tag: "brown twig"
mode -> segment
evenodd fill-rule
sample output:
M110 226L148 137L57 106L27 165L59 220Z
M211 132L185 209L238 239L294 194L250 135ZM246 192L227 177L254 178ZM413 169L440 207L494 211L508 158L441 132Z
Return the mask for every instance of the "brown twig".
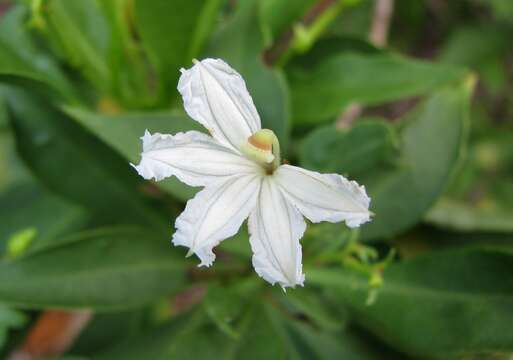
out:
M394 0L377 0L375 3L374 13L373 17L370 31L369 35L369 39L372 44L378 47L384 47L387 43L390 24L391 19L393 12Z
M82 330L89 322L93 315L91 311L85 310L83 311L46 311L41 314L29 332L20 348L11 353L7 360L32 360L45 358L60 355L69 349Z
M0 17L4 15L11 7L13 5L11 0L0 0Z
M268 65L274 64L289 48L294 38L294 32L292 28L281 35L279 39L268 49L264 52L263 56L264 62ZM315 4L314 4L302 18L299 23L304 26L308 26L315 22L315 20L339 0L320 0Z
M347 128L351 125L354 120L360 116L363 111L362 105L358 103L352 103L347 105L343 112L336 121L335 128L342 129Z
M199 284L191 287L179 293L173 298L171 300L171 304L173 312L176 314L184 312L188 310L203 300L207 292L207 286L204 284Z
M369 41L377 47L384 47L387 43L390 24L393 12L394 0L375 0L375 4L371 26L369 33ZM360 116L363 111L363 105L356 103L352 103L347 106L345 110L336 121L335 127L340 128L346 128L351 125L354 120Z

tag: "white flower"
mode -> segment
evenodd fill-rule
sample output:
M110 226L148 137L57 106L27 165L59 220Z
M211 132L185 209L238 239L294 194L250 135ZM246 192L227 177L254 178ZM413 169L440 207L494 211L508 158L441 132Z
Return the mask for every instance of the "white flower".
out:
M303 285L302 258L300 242L306 227L304 217L313 222L327 221L332 222L345 221L349 227L356 227L370 220L369 203L364 187L337 174L321 174L290 165L281 165L278 139L271 130L261 129L260 119L242 77L227 64L220 59L205 59L200 62L196 61L192 69L183 69L178 85L187 114L207 128L211 136L196 131L167 135L145 133L142 138L143 144L142 160L136 168L140 175L147 179L153 178L158 181L173 175L190 186L205 186L194 198L188 201L185 210L176 220L176 230L172 242L176 245L185 246L201 260L200 266L211 266L216 256L211 250L223 240L236 234L245 219L249 217L248 221L254 268L259 275L272 284L279 283L283 288Z

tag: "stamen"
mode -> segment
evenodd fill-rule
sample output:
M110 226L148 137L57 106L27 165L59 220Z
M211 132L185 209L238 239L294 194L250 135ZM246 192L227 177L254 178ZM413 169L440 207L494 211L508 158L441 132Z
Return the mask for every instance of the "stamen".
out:
M280 151L279 142L274 132L268 129L261 129L249 137L246 143L242 145L241 149L244 154L249 158L262 165L268 174L272 174L275 169L280 165Z

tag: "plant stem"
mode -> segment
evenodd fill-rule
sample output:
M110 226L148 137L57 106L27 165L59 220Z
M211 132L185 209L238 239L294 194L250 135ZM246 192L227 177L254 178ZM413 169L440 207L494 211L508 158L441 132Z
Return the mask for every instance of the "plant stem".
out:
M71 346L82 330L91 320L93 315L92 311L87 310L79 311L56 311L50 310L42 313L30 330L21 347L17 349L9 355L8 360L32 360L58 356L66 352Z

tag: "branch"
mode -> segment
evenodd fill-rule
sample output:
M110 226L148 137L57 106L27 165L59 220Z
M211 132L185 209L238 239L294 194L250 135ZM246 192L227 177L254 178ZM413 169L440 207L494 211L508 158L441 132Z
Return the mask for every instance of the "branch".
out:
M384 47L387 43L390 24L393 12L394 0L377 0L375 4L374 13L370 32L369 39L371 43L378 47Z
M294 40L294 29L292 28L284 33L273 45L273 46L266 50L263 55L264 61L267 65L273 65L289 50ZM299 23L299 25L306 27L312 24L335 4L340 0L319 0L316 4L312 6L308 12L303 16Z
M46 311L41 314L29 332L20 348L11 353L7 360L32 360L46 358L61 355L69 349L82 330L89 322L93 316L92 312L88 310L82 311Z

